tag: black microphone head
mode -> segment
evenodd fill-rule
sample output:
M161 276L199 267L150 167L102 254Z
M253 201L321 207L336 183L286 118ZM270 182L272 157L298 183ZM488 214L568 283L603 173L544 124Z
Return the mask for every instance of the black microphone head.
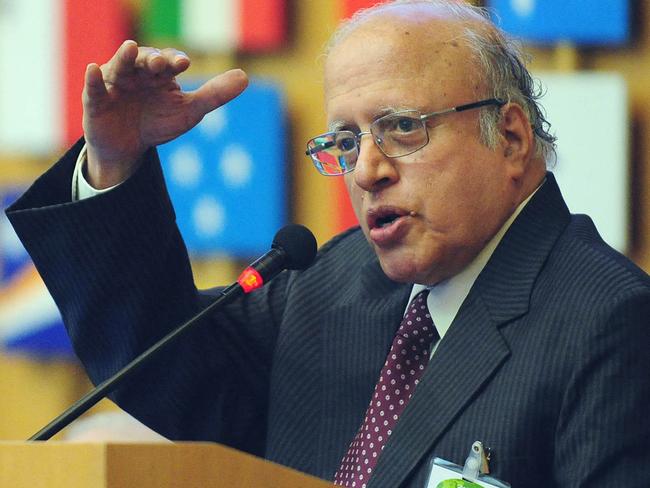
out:
M278 231L275 236L272 244L272 248L282 250L285 254L285 268L297 270L307 268L312 262L316 254L317 248L317 243L315 237L309 229L299 224L289 224Z

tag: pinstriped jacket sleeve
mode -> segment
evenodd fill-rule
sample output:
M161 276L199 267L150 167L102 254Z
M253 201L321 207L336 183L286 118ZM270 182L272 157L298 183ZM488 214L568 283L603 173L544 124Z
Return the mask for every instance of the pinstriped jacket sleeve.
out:
M187 253L175 223L174 212L167 194L155 151L151 151L135 175L113 191L79 202L71 202L70 183L76 157L82 145L81 140L63 159L38 180L7 213L21 237L62 313L77 353L94 383L102 381L171 329L199 310L208 300L208 296L197 291L194 285ZM281 276L246 303L208 320L116 393L114 400L161 434L173 439L215 440L257 454L263 451L269 370L276 328L282 313L285 276Z
M593 318L591 332L585 337L576 337L573 351L574 367L569 376L555 427L555 440L554 465L558 486L607 487L611 486L642 487L650 485L650 450L647 445L650 438L650 417L644 413L650 398L650 294L647 287L632 286L584 316Z

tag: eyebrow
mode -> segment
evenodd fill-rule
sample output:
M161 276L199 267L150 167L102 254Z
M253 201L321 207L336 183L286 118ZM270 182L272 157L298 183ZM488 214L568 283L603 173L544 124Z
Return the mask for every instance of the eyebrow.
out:
M376 109L373 113L371 118L373 122L386 115L393 113L410 110L419 111L421 110L415 108L404 106L394 107L396 106L384 106ZM331 122L328 126L328 131L333 132L341 130L346 130L347 127L356 126L356 124L352 123L342 120L336 120Z

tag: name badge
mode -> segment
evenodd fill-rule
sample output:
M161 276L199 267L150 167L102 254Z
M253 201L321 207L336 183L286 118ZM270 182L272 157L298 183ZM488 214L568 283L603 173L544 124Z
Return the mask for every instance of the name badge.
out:
M460 466L440 458L434 458L431 464L430 472L426 488L510 488L509 484L488 475L487 459L481 442L477 441L473 444L464 466Z

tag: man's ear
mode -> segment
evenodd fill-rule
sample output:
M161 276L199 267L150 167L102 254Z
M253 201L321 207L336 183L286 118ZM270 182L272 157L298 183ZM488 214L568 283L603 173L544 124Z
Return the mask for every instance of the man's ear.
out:
M526 114L519 104L513 103L508 103L501 108L501 119L499 125L499 129L501 137L501 144L499 150L503 151L503 156L507 161L511 169L513 178L521 177L533 155L535 146L532 127Z

